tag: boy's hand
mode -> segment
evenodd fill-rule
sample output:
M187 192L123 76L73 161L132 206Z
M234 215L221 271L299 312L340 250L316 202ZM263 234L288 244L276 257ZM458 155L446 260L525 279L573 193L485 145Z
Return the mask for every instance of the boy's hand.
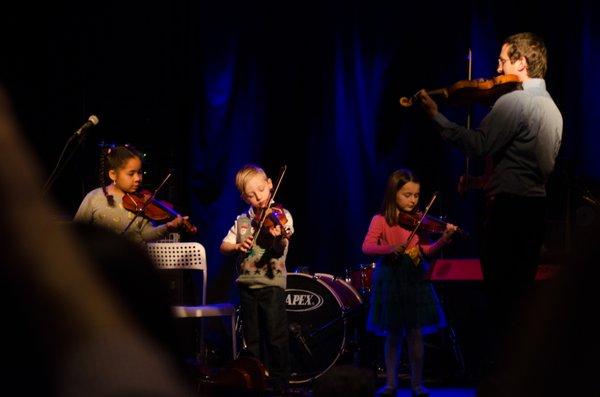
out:
M282 229L281 225L277 225L269 228L269 232L272 236L276 237L282 235Z
M253 242L253 236L249 236L241 243L237 244L236 250L240 252L246 253L252 248Z

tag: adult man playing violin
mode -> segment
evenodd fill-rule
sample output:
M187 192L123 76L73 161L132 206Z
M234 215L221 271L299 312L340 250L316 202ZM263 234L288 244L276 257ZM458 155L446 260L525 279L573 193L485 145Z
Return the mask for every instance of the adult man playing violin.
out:
M503 42L498 60L497 72L504 75L513 74L520 78L523 89L510 92L499 97L477 129L470 130L450 121L438 111L438 106L424 90L419 91L417 98L427 115L432 119L443 139L457 146L469 156L491 156L493 164L491 174L484 186L486 197L486 213L483 231L481 258L484 281L488 295L492 319L490 330L498 331L492 337L492 351L491 361L497 360L502 338L511 325L513 315L520 302L533 286L545 230L545 219L546 197L545 184L554 167L556 157L560 147L562 134L562 115L546 89L544 78L547 67L546 48L541 38L531 33L518 33L509 37Z

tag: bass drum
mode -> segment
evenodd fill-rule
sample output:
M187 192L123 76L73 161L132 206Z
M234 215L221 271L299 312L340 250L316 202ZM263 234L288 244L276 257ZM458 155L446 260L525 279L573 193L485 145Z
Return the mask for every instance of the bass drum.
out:
M286 306L290 335L291 368L290 383L297 384L309 382L314 380L323 374L337 362L346 347L349 331L349 319L362 308L362 299L360 295L349 283L344 280L325 273L317 273L313 275L298 273L289 273L287 277Z

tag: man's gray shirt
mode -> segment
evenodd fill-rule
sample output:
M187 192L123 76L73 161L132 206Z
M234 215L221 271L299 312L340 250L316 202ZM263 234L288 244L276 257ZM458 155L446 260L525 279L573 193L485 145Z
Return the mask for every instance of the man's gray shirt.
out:
M503 193L532 197L542 197L546 195L545 184L553 168L561 144L563 124L562 116L547 90L543 79L534 78L523 83L523 90L512 91L500 97L476 130L469 130L450 121L440 113L433 118L443 138L463 150L467 156L492 156L494 167L493 172L485 186L487 196Z

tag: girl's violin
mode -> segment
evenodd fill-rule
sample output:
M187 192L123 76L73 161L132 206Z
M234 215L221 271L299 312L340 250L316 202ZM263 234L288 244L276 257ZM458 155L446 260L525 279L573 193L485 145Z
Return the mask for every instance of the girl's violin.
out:
M440 234L444 232L448 223L438 218L428 215L423 216L421 212L408 213L403 211L401 211L398 216L398 220L399 224L410 230L414 229L418 224L419 220L423 217L420 227L420 229L433 234ZM466 237L469 234L461 228L457 228L456 232Z
M451 86L427 91L430 96L437 96L441 97L451 104L458 105L462 105L474 103L491 104L502 95L517 89L522 89L522 84L518 76L514 75L500 75L491 79L485 80L462 80L457 82ZM399 101L401 106L406 107L412 106L416 99L416 94L412 97L402 97Z
M287 231L285 225L288 221L285 215L284 207L280 204L273 204L265 209L261 209L255 213L253 221L256 227L264 215L265 217L263 224L264 227L269 228L277 226L281 226L282 234L286 237L288 237ZM266 209L266 214L263 215L263 213Z
M144 216L152 220L163 223L168 222L181 215L175 211L170 203L152 198L153 194L149 191L145 190L134 193L126 193L123 198L123 204L124 208L137 214L143 212ZM184 218L182 226L185 231L190 234L195 234L197 231L197 227L190 223L189 220Z

